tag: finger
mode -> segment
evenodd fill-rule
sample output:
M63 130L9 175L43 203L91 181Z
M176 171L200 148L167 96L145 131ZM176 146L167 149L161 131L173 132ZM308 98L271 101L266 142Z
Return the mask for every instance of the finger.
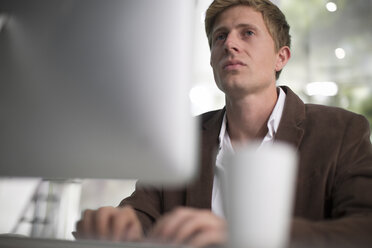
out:
M109 233L111 232L110 221L111 217L115 214L117 210L113 207L102 207L104 208L100 208L95 212L94 217L94 222L96 238L103 240L107 240L109 237Z
M138 241L142 239L142 229L139 222L134 221L129 227L127 232L126 235L126 240L129 241Z
M192 217L194 218L189 218L178 230L174 235L172 242L176 244L180 244L185 243L189 240L190 240L192 236L206 228L206 224L201 217L197 218L197 216Z
M225 224L224 220L219 217L215 215L209 210L199 210L194 213L192 217L187 220L180 228L176 234L173 241L177 244L185 243L196 234L200 232L204 232L210 229L220 229L224 228Z
M178 212L176 215L175 211L171 211L173 212L168 213L158 220L154 227L149 236L155 239L161 239L165 237L170 236L174 231L178 222L174 219L178 218L177 219L179 218Z
M120 241L118 240L129 241L134 241L139 239L143 236L142 226L138 219L138 218L134 211L131 207L125 207L124 209L120 209L113 218L112 221L113 231L113 235L112 237L114 241Z
M157 242L162 242L166 240L163 240L163 236L165 236L166 231L163 230L166 225L167 225L170 215L165 215L160 219L158 220L153 228L148 235L148 237L149 239ZM169 235L168 233L167 235Z
M118 214L112 217L112 237L113 241L119 241L123 240L124 242L125 237L124 235L126 226L128 225L128 217L122 214L118 213Z
M225 245L227 242L227 235L226 230L217 229L211 229L209 230L204 232L200 232L193 236L187 243L187 244L192 246L193 247L204 247L214 245Z
M93 222L93 210L88 209L83 212L83 216L82 220L78 222L77 227L78 231L79 229L79 234L81 234L81 238L89 238L94 235L93 234L92 224Z
M192 217L194 213L194 210L186 208L178 208L165 216L156 224L154 229L152 233L151 231L150 237L154 238L155 239L159 239L166 242L173 241L174 237L183 224L188 221L189 218L193 218Z
M124 211L120 211L114 216L112 221L113 223L113 240L118 241L123 241L127 240L127 233L129 228L130 228L132 220L133 217L128 212Z

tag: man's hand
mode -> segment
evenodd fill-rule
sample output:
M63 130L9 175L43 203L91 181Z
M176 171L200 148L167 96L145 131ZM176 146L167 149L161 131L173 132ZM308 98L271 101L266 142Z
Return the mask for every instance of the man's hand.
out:
M141 239L143 235L142 227L133 208L128 206L122 208L106 207L99 208L98 210L85 210L80 221L77 222L76 227L77 232L72 234L78 239L96 239L118 241L137 241Z
M149 237L152 240L164 243L181 244L190 245L196 247L202 247L212 245L219 245L226 244L227 240L227 236L226 221L212 213L210 210L202 210L190 208L178 208L163 217L156 223L156 224Z

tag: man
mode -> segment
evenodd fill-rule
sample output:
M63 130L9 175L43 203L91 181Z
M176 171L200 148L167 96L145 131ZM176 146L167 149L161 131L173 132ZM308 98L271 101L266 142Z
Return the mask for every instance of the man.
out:
M276 87L276 79L290 58L290 44L289 27L284 16L278 8L268 0L215 0L208 9L205 22L207 34L211 50L211 64L217 86L226 94L226 108L202 115L201 146L201 176L191 185L182 190L168 190L137 186L136 191L128 198L123 200L118 208L106 207L95 211L87 210L77 225L77 237L122 240L141 240L144 235L153 240L163 242L188 244L194 246L203 246L227 243L226 221L223 216L223 210L219 195L219 185L214 174L214 167L220 165L223 156L240 144L257 139L264 143L269 143L278 140L287 142L297 147L300 158L291 236L291 246L307 246L321 247L345 245L351 247L371 247L372 241L370 233L372 229L372 150L369 138L369 126L364 117L340 109L313 105L306 105L287 87Z

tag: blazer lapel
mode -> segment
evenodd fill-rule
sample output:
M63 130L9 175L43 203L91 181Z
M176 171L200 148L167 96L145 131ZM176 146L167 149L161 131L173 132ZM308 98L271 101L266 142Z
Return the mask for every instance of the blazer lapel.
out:
M279 125L277 133L275 137L275 140L283 141L292 145L298 149L301 142L304 134L304 130L301 125L305 118L305 105L297 95L291 90L288 87L282 86L280 87L285 91L286 95L286 99L282 117Z
M214 169L218 145L218 138L220 130L225 109L211 112L202 116L202 128L200 136L200 145L201 151L200 158L200 165L204 169L200 169L200 173L195 182L195 183L186 189L186 206L209 209L211 208L211 202L213 182L214 173Z

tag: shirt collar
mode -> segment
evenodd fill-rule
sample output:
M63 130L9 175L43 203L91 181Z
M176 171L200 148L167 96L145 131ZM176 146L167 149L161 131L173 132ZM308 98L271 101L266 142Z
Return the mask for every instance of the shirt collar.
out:
M267 123L268 132L264 138L264 142L268 140L272 140L274 138L278 128L283 112L285 101L286 95L284 91L279 87L278 86L279 95L275 106L271 114ZM230 140L226 127L227 123L226 112L225 112L222 123L219 136L219 149L221 149L223 145L226 141L230 142ZM227 145L227 146L232 148L231 143Z
M267 123L268 133L266 136L269 135L269 138L273 139L278 129L279 125L283 112L285 101L286 95L284 91L279 87L278 86L279 91L279 95L275 106L271 114Z

